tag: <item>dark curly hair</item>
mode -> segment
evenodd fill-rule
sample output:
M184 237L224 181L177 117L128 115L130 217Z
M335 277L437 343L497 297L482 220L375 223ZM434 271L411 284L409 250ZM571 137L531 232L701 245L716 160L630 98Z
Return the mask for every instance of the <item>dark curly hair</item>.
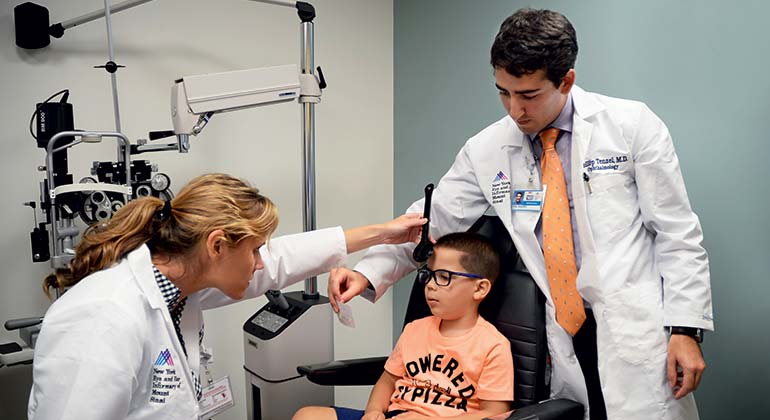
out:
M515 77L533 73L541 69L545 71L547 77L557 88L561 83L562 79L570 69L574 67L578 50L576 33L572 25L566 17L554 11L525 8L517 11L503 22L491 48L491 65L495 68L502 68Z

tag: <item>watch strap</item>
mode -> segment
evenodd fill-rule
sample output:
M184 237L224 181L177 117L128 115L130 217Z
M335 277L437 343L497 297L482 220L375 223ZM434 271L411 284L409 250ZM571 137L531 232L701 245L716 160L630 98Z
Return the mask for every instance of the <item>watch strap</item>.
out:
M670 329L670 334L675 335L675 334L682 335L686 335L694 338L696 342L701 343L703 340L703 330L699 328L692 327L672 326L668 328Z

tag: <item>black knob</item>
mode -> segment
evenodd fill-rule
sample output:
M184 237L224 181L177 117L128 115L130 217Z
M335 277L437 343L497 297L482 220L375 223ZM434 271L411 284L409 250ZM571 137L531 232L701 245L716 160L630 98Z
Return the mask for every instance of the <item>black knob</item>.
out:
M317 72L319 76L319 85L320 89L325 89L327 86L327 84L321 68L319 65L317 68Z

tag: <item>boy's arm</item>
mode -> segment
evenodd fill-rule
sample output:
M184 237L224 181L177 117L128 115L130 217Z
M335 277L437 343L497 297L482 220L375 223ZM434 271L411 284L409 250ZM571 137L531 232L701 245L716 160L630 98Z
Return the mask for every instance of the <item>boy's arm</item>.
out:
M384 414L387 410L390 404L390 399L395 389L395 384L398 377L384 370L383 373L374 386L369 399L365 410L365 414L362 420L377 419L384 419Z
M478 417L473 417L479 419L492 416L510 411L511 409L511 401L498 401L480 400L480 412L472 414L475 415L482 415Z

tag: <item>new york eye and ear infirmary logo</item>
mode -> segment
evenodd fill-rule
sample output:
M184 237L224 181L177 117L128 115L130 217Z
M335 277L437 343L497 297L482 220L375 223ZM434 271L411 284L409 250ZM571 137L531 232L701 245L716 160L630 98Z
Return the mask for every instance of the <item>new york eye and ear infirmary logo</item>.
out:
M499 171L496 175L492 182L491 187L491 191L492 203L495 204L503 203L506 197L510 196L511 189L511 184L509 179L503 171Z
M157 359L156 360L154 365L157 366L164 366L162 365L174 366L173 358L172 357L170 352L167 348L166 350L160 352Z
M181 377L177 375L172 355L168 348L160 352L153 365L152 370L152 385L150 399L151 403L165 404L167 399L172 392L181 386Z

